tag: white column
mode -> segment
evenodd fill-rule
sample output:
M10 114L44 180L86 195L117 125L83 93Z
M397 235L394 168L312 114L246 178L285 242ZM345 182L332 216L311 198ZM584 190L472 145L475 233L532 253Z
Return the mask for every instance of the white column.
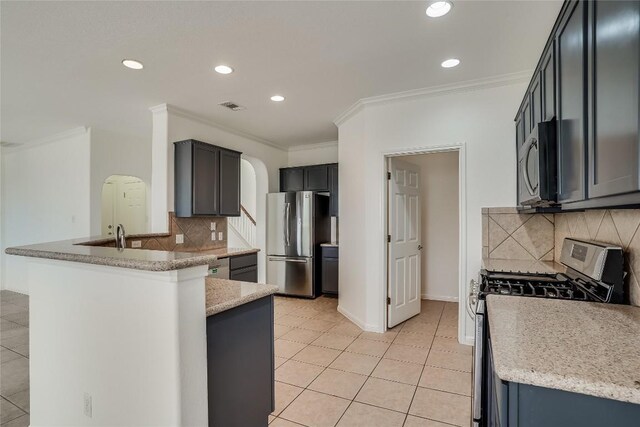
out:
M158 233L166 232L169 230L168 217L168 212L174 210L169 204L169 190L173 191L172 174L173 168L169 168L169 161L171 158L169 151L171 147L168 140L168 111L167 104L163 104L150 108L152 114L152 159L151 182L151 211L150 215L151 225L151 232Z

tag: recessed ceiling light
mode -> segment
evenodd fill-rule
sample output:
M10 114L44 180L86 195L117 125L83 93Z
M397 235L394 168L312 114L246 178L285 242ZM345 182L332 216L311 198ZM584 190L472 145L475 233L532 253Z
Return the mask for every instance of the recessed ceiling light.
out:
M280 95L274 95L273 97L272 95L270 99L275 102L281 102L285 100L285 97Z
M216 72L220 73L221 74L229 74L233 72L234 71L233 68L230 67L226 65L219 65L214 68Z
M451 58L453 59L448 59L442 62L441 65L444 68L451 68L455 67L460 64L460 60L459 59Z
M130 59L124 59L123 61L122 59L122 64L126 67L131 69L138 70L143 69L143 64L140 62L136 60Z
M451 9L454 5L449 1L435 1L428 5L426 10L426 14L430 17L441 17L447 14Z

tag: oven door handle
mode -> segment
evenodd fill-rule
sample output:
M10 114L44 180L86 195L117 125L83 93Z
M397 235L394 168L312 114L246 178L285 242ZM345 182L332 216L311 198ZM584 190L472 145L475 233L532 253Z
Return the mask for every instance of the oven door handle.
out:
M482 387L484 348L485 326L485 301L481 299L478 303L475 318L475 341L473 363L473 403L472 408L474 420L480 420L482 416Z

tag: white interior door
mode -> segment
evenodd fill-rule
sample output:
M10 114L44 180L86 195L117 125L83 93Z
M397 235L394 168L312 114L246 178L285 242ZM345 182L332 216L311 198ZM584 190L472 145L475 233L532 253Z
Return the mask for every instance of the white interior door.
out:
M388 233L390 237L388 245L388 327L392 327L420 313L421 305L420 299L421 291L421 240L420 235L421 213L419 179L419 166L390 157L389 162L390 179L388 181Z
M125 227L127 234L136 234L145 233L147 229L146 194L146 184L140 180L135 179L122 182L121 195L122 199L118 199L118 219Z
M114 223L115 211L115 184L106 181L103 185L102 194L101 227L103 236L111 236L115 234L115 227Z

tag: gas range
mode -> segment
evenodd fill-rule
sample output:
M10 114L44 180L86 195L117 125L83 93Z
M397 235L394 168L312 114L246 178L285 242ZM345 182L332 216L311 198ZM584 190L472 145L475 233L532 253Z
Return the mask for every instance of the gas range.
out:
M562 299L583 301L625 303L623 259L622 248L591 242L585 242L572 239L565 239L560 261L566 267L566 271L561 273L544 273L510 272L482 270L480 275L481 279L478 289L478 299L482 300L489 294Z
M494 294L527 297L610 303L628 303L624 286L624 278L623 253L621 248L596 242L587 242L566 238L563 243L560 261L566 268L564 272L550 273L512 272L481 270L480 282L474 285L475 290L469 296L467 308L475 313L475 342L473 358L473 393L472 406L474 427L484 427L489 423L487 414L491 411L488 407L489 396L493 389L491 383L492 374L488 371L489 349L489 327L486 320L486 296Z

